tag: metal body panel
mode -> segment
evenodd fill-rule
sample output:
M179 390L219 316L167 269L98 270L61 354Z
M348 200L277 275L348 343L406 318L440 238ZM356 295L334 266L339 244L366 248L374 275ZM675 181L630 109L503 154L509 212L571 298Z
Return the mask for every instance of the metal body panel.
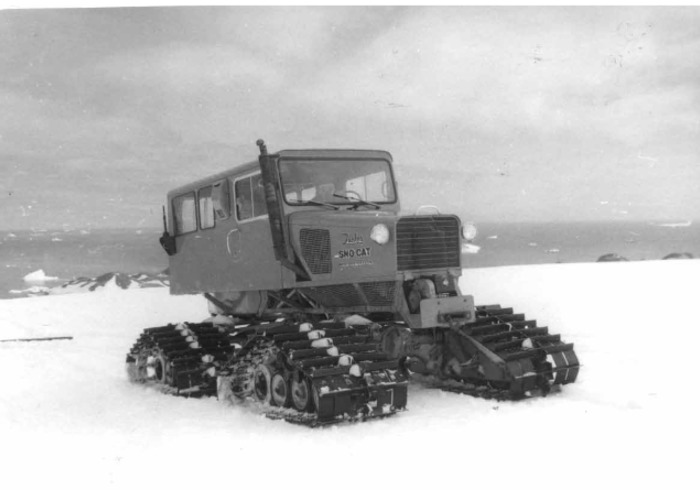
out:
M170 256L171 294L183 294L270 289L281 289L281 266L275 261L267 221L263 218L241 223L231 217L225 221L221 221L213 228L176 236L177 254Z

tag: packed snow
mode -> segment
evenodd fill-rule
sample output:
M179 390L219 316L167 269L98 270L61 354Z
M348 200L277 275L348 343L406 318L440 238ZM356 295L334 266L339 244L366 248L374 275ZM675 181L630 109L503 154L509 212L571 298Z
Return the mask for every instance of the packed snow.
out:
M72 336L73 340L42 342L0 342L0 443L0 491L45 488L57 492L82 489L139 490L141 494L203 496L203 490L215 489L233 499L246 489L265 499L267 490L285 490L285 496L322 490L329 496L375 497L381 490L399 499L404 496L437 498L443 490L453 490L461 499L511 488L513 497L577 498L576 489L697 489L695 456L700 444L696 353L700 352L696 315L700 260L667 260L466 269L460 283L465 293L474 294L478 303L511 306L573 343L583 365L578 382L549 397L518 402L494 402L412 385L409 394L409 410L387 419L315 429L269 420L242 406L231 406L210 398L202 400L172 397L127 381L124 366L126 353L143 327L204 318L208 310L201 296L170 296L165 288L130 289L112 288L101 292L0 300L0 339Z

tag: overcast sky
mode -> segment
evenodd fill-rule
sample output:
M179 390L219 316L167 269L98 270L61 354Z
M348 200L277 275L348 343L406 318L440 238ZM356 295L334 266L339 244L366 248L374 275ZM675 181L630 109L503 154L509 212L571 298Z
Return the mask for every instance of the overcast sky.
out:
M336 147L387 149L393 154L404 208L433 204L472 220L684 220L698 218L700 207L700 7L671 8L471 7L427 8L196 8L181 8L0 11L0 229L158 226L166 192L173 187L256 158L255 139L264 138L271 150Z

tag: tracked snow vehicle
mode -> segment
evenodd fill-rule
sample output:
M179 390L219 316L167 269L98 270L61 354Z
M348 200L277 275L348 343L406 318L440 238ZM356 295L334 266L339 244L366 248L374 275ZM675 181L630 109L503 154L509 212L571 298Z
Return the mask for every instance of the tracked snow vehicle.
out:
M390 415L406 408L408 378L417 373L439 388L490 398L517 399L576 381L579 365L572 346L512 309L498 306L475 306L472 296L462 295L458 283L462 268L462 248L473 235L457 216L436 213L401 215L390 153L370 150L287 150L269 155L263 141L258 141L260 156L254 161L171 191L161 244L169 255L172 294L204 294L209 301L210 321L145 329L126 358L131 381L154 384L169 392L188 396L211 395L255 405L269 416L312 425Z

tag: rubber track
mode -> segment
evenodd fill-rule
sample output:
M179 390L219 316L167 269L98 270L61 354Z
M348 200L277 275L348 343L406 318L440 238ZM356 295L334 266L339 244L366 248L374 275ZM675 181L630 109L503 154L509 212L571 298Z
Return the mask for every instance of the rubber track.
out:
M233 352L233 347L228 334L225 330L208 323L185 323L178 325L170 324L165 326L145 329L137 340L127 356L127 366L132 381L155 386L163 392L190 397L216 394L216 376L219 369L224 366ZM147 367L150 358L150 375Z

